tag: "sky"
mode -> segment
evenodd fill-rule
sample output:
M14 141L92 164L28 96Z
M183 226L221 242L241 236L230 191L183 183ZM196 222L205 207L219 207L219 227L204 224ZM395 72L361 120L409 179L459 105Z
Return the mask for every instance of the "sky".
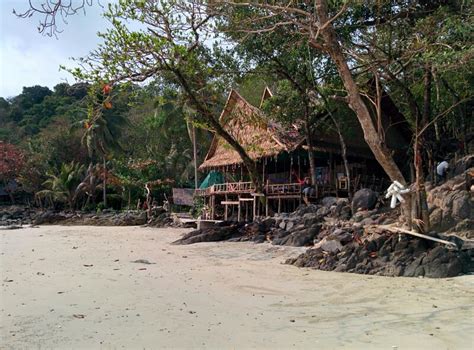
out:
M74 64L69 57L82 57L95 48L101 40L95 34L99 31L104 31L109 23L101 16L102 8L94 1L94 6L86 9L86 15L79 13L68 18L67 25L59 19L58 23L63 32L58 34L58 38L45 36L38 33L37 28L41 16L37 15L27 19L17 18L12 12L13 7L19 12L28 8L28 0L0 0L0 97L6 98L15 96L21 93L23 87L36 85L47 86L52 89L56 84L63 82L74 83L74 79L68 72L58 70L60 65L72 67Z

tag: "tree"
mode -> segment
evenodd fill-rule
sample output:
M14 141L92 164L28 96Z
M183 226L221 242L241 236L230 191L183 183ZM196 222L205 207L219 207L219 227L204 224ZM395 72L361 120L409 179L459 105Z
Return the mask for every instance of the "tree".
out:
M405 179L385 143L383 134L378 126L381 113L380 101L383 94L381 72L390 71L392 77L402 80L413 60L421 56L424 48L429 48L428 52L438 51L447 45L451 52L458 51L454 56L465 61L472 55L472 49L459 49L458 45L445 44L444 40L461 32L462 26L452 25L466 21L467 16L463 16L462 4L445 5L444 1L427 2L417 1L407 4L400 4L396 2L375 2L371 5L345 2L333 2L329 3L325 0L315 0L315 3L303 2L288 3L283 1L267 2L253 2L213 1L214 6L226 17L238 9L246 9L250 15L243 18L239 31L246 34L257 33L264 36L282 29L286 34L304 38L304 42L325 55L334 65L344 87L347 102L356 115L363 129L365 139L378 161L392 180L406 183ZM449 27L437 41L432 34L441 30L431 25L429 45L416 45L419 40L419 25L426 20L430 23L442 23ZM434 19L439 14L448 14L448 20L444 23ZM373 98L368 83L375 80L376 93ZM373 106L377 117L374 121L370 114ZM401 33L406 36L395 37L393 33Z
M38 13L42 18L39 22L38 29L37 27L39 33L49 36L58 35L56 34L62 31L58 27L56 20L59 16L65 24L67 17L74 15L81 11L85 13L85 8L88 6L92 6L95 0L38 0L40 1L30 0L29 3L29 8L23 12L17 12L14 8L12 12L20 18L28 18ZM98 0L98 4L100 5L100 1Z
M38 196L50 198L52 200L67 204L70 210L74 210L76 202L79 193L78 187L84 174L84 166L74 162L62 164L58 174L51 173L47 174L48 178L43 184L48 188L37 193Z
M17 178L24 164L24 157L22 152L18 148L11 144L0 141L0 181L6 188L9 183ZM9 196L13 204L14 203L14 199L12 191L8 191Z
M106 158L108 154L113 151L121 151L122 149L119 140L123 127L127 125L127 121L124 116L115 105L114 111L112 111L111 94L111 87L107 84L100 86L96 84L90 87L88 94L89 103L88 118L82 121L85 129L82 139L88 150L91 158L95 156L102 158L103 168L103 199L104 207L107 207L107 195L106 191L107 183Z
M187 98L187 102L195 111L192 117L193 121L213 131L220 136L234 148L240 156L258 190L262 188L255 163L239 143L224 128L218 121L218 104L223 92L229 87L223 74L224 63L230 61L217 46L211 47L205 42L210 36L210 30L212 26L212 14L207 13L207 8L200 0L186 1L140 1L129 1L111 5L105 15L112 23L113 27L101 36L105 42L84 59L78 60L82 69L71 70L77 77L83 79L107 81L112 84L127 81L141 82L159 76L175 84ZM131 30L124 22L138 22L143 29Z

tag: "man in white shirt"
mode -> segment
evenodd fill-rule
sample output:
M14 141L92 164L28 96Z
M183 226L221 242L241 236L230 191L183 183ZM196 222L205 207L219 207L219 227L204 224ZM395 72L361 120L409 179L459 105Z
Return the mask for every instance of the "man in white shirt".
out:
M444 160L438 164L436 168L436 171L438 179L438 184L439 184L443 183L446 179L447 178L447 174L449 167L449 163L445 160Z

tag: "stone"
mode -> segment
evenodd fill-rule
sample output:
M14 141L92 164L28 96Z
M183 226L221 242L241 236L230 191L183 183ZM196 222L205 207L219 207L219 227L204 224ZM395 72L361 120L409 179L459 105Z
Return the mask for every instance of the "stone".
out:
M446 264L442 264L439 259L433 261L428 264L424 265L425 275L424 274L425 277L434 278L445 278L448 276L447 272L448 272Z
M443 215L443 210L442 210L439 208L434 208L431 212L429 216L430 220L430 225L434 228L436 228L441 227L442 223Z
M426 258L425 263L430 263L439 258L444 254L446 254L446 247L445 249L442 245L436 247L430 251L429 252Z
M321 200L321 204L324 206L329 208L330 207L337 204L338 201L336 197L325 197Z
M317 224L321 221L320 217L316 214L312 213L306 213L308 214L304 214L302 218L303 220L304 226L309 227L313 226L313 225Z
M363 226L367 226L374 225L375 223L375 222L371 217L367 217L369 218L366 218L360 221L360 224Z
M414 277L418 267L419 267L423 259L423 257L418 257L420 258L415 259L411 264L407 266L405 270L403 275L406 277Z
M354 195L352 202L352 210L353 214L360 210L370 210L375 208L375 205L377 201L377 197L376 193L372 190L367 188L363 188L363 189L358 190Z
M457 276L463 272L463 268L462 264L459 259L455 258L448 263L446 267L447 269L446 277L452 277Z
M212 242L226 240L234 237L240 235L238 225L232 225L227 227L223 227L215 226L210 228L194 230L186 234L181 238L174 242L172 244L184 245L197 243L202 242Z
M458 195L454 197L452 204L452 214L455 218L456 219L466 219L471 218L472 204L471 196L466 192L468 191L462 191Z
M330 208L326 207L322 207L318 209L316 213L319 217L323 217L328 215L330 212Z
M320 246L322 250L323 250L330 253L337 253L342 250L343 246L342 245L339 241L335 240L327 240L325 239Z
M276 222L276 220L274 218L268 217L269 218L265 218L261 223L265 226L265 230L268 231L273 227L275 226Z
M66 219L65 215L61 213L58 213L48 210L36 216L33 223L34 225L49 224L56 223L60 221L62 221Z
M288 231L289 231L295 226L295 222L291 220L287 222L285 229Z
M288 235L281 238L275 239L271 242L276 245L297 246L305 246L313 243L314 238L319 232L319 227L312 227L312 228L300 230L301 231L296 231Z
M328 236L328 240L337 240L342 244L344 245L352 241L354 239L353 238L352 234L349 233L341 230L337 230Z

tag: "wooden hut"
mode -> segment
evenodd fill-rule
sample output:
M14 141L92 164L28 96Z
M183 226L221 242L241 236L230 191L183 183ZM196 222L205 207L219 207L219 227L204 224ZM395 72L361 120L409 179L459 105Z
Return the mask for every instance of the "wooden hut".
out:
M205 214L207 219L221 218L226 220L233 216L238 220L249 220L253 217L268 214L273 211L292 211L301 203L301 182L295 181L309 175L309 162L305 139L296 126L285 127L265 116L262 110L252 105L233 89L229 94L220 118L221 124L243 147L256 164L264 186L264 195L256 192L239 155L227 142L215 134L206 157L198 170L208 172L212 170L222 172L224 181L195 191L195 195L202 198L206 207ZM347 186L338 135L334 132L318 131L313 139L316 167L316 196L347 196ZM351 135L346 135L347 153L352 176L352 188L371 187L380 190L385 184L384 173L374 158L372 153L364 141L362 131L355 117L352 125L350 125ZM273 95L267 87L263 92L261 103ZM262 195L267 197L265 208L257 198Z

